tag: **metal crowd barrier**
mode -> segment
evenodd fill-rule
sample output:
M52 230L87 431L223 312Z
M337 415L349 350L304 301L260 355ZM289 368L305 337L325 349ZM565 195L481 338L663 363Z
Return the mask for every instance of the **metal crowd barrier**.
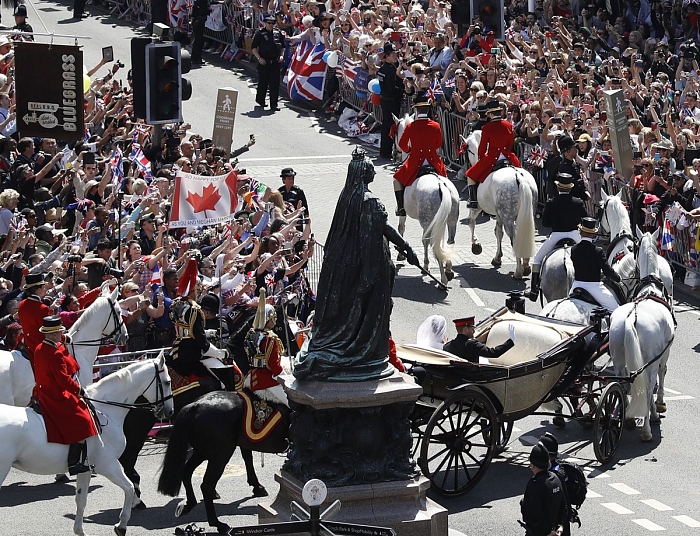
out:
M695 248L696 238L696 232L691 232L692 227L688 227L681 229L674 227L675 231L672 242L672 251L661 251L666 256L668 261L690 271L700 274L700 267L698 267L698 253Z
M135 362L145 359L157 357L161 351L167 352L172 348L166 347L164 348L152 349L129 352L125 352L102 355L98 355L96 361L93 365L93 380L96 381L105 376L123 367Z
M325 252L322 244L316 242L313 249L313 254L309 260L306 267L307 271L307 278L313 292L316 293L318 288L318 284Z

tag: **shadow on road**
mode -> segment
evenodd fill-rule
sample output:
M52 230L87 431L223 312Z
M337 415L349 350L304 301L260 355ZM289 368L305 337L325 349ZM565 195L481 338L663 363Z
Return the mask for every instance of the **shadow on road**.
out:
M0 507L8 507L41 502L49 502L57 497L70 496L75 495L75 482L71 481L70 483L64 484L52 482L36 486L26 485L26 482L17 482L9 485L3 486L0 496ZM90 486L90 492L103 487L101 484L95 484ZM53 480L53 476L48 476L45 478Z

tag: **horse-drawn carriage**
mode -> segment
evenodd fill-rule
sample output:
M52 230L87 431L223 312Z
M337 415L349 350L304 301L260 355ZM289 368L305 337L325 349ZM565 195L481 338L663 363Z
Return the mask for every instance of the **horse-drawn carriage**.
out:
M626 397L623 384L632 382L635 374L628 378L603 375L597 360L606 356L608 344L608 315L602 310L595 315L591 325L585 326L518 312L523 299L511 297L508 305L478 324L474 336L489 347L500 344L508 338L509 325L515 325L517 340L515 347L496 359L481 358L481 363L474 364L446 352L409 345L398 346L398 356L407 364L423 387L423 394L417 403L413 416L414 451L423 474L430 479L434 489L442 495L461 495L473 488L484 475L494 456L506 449L515 421L528 415L563 416L557 413L536 411L544 404L563 398L570 400L568 419L592 419L594 452L599 462L606 463L613 459L621 440Z

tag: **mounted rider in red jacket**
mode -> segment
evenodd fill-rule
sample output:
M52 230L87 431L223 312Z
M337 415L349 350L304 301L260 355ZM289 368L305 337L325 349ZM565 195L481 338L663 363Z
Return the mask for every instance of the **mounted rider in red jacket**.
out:
M421 169L427 162L439 176L446 176L446 169L443 161L436 151L442 146L442 133L440 125L429 117L431 101L419 101L414 104L417 116L405 129L399 142L400 149L409 155L394 175L394 187L397 204L396 216L405 216L404 201L404 188L411 185L417 178Z
M499 102L494 100L488 103L487 113L491 121L482 127L482 135L478 153L478 161L473 164L466 173L469 187L469 208L478 208L477 195L478 184L484 182L498 161L504 158L510 161L514 166L521 167L521 163L513 151L514 139L513 125L508 121L502 119L503 108Z

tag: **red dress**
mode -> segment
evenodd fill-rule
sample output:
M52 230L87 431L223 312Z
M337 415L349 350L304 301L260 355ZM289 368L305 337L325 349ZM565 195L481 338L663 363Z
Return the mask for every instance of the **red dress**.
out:
M394 178L406 187L411 185L416 179L417 174L426 159L439 175L443 176L447 175L444 163L436 151L442 146L442 134L440 125L436 122L427 118L418 118L410 123L404 131L399 143L401 150L408 153L408 157L401 167L396 171Z
M273 376L277 376L283 372L280 360L280 356L284 351L282 343L278 336L273 333L269 332L261 342L259 349L260 353L255 359L261 359L264 355L265 364L265 368L259 367L252 368L249 370L251 391L255 391L269 388L280 384Z
M491 172L499 157L502 153L514 166L521 167L521 163L517 157L513 152L514 138L513 126L510 122L503 120L496 120L485 124L482 128L482 135L478 153L479 160L473 165L469 169L466 174L469 178L479 183L483 183Z
M33 360L35 351L38 345L44 340L44 336L38 331L42 325L44 317L51 315L50 308L43 303L36 295L31 295L20 302L18 310L18 317L23 329L25 344L29 357L30 363L34 366Z
M80 386L72 377L80 370L77 362L63 345L46 339L36 347L34 365L36 385L35 392L39 402L45 422L48 442L70 445L97 434L97 430L91 414L83 400L79 397Z

